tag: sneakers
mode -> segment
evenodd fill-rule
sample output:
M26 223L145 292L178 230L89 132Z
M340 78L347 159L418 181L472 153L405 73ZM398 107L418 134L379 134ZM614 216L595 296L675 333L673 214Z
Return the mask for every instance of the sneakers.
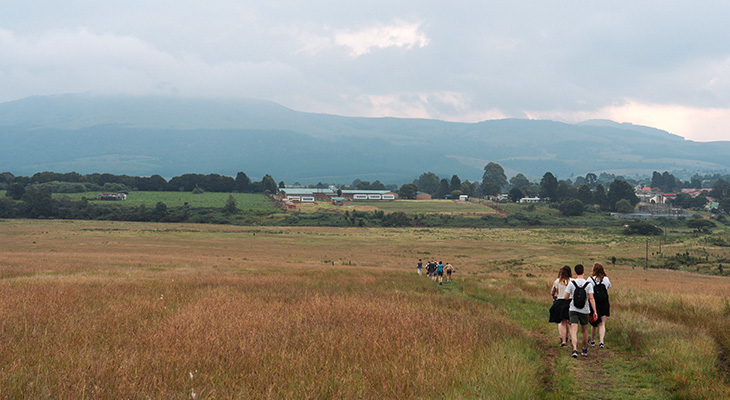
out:
M603 342L600 342L599 347L603 349L604 347L605 349L605 346Z
M591 346L595 346L595 341L593 339L589 339L588 341Z
M578 357L578 353L577 350L575 350L573 351L571 356L574 358L577 358Z
M588 350L587 348L582 350L582 354L585 358L588 354Z
M567 343L561 343L560 347L561 346L563 348L567 347Z

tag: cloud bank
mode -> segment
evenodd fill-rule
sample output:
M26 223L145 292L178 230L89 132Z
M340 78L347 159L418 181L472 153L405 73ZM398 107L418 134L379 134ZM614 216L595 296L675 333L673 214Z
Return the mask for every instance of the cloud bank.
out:
M596 117L653 126L695 140L730 140L730 28L724 16L730 15L730 6L720 2L685 3L680 1L612 2L601 3L572 0L557 2L454 2L447 5L411 1L352 4L330 1L307 4L286 0L263 3L214 0L201 4L192 1L128 2L113 4L84 0L70 3L53 0L16 2L0 15L0 102L31 96L75 92L167 95L193 97L256 98L272 100L297 110L347 115L412 117L471 122L494 118L539 118L575 122Z

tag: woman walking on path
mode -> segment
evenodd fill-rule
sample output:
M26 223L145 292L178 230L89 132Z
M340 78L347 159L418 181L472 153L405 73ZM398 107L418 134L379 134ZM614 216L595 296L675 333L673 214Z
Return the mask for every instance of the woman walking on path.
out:
M559 271L558 277L554 282L551 289L551 295L553 298L553 304L550 309L549 314L549 322L558 324L558 330L561 342L561 347L567 347L570 323L569 318L569 310L571 298L565 300L565 290L570 283L572 274L570 266L565 265Z
M611 286L611 283L604 270L604 267L599 263L594 263L591 279L594 287L594 297L598 315L597 326L592 326L591 331L591 338L589 342L593 347L595 344L595 340L596 328L598 328L599 336L599 348L605 348L604 341L606 328L605 324L607 319L610 315L610 305L609 301L608 290Z

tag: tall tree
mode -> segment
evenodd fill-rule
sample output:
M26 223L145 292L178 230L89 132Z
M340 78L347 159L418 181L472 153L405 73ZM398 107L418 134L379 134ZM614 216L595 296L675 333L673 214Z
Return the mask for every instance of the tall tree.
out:
M730 183L721 178L714 183L712 187L712 190L709 195L718 199L723 199L728 196L728 194L730 191Z
M556 177L550 172L546 172L543 176L540 183L540 198L547 200L555 201L557 197L558 181Z
M598 177L593 173L587 173L585 177L585 183L588 187L589 189L594 190L596 187L598 183Z
M532 184L530 182L524 174L520 173L518 173L518 174L511 178L509 182L512 188L524 189Z
M450 185L448 180L446 179L441 179L435 197L439 199L443 199L446 195L450 193Z
M421 175L416 183L420 191L434 195L438 189L439 183L439 179L437 175L432 172L422 173Z
M512 187L508 193L509 199L513 202L517 202L524 197L524 195L521 189L517 187Z
M497 195L507 183L507 178L501 165L494 162L489 162L484 168L484 172L482 182L482 186L484 194Z
M401 186L398 192L399 197L405 199L415 199L417 194L418 188L415 184L411 183L409 184L405 184Z
M616 179L610 184L607 196L610 209L616 211L616 203L620 200L625 199L634 207L639 201L631 184L624 180Z
M604 186L598 183L595 189L593 199L594 197L594 204L598 205L604 211L609 209L609 205L608 198L606 194Z
M378 180L375 180L370 186L370 190L386 190L386 189L385 185Z
M453 175L451 179L450 186L450 190L451 192L456 191L461 191L461 182L460 178L456 175Z
M556 193L556 201L563 201L568 199L572 199L577 197L577 189L571 184L569 180L563 180L559 181Z
M578 185L577 199L579 199L583 204L588 205L594 204L593 199L593 194L587 184L583 184L579 186Z
M236 201L233 195L229 195L224 207L224 213L229 214L233 214L237 212L237 206Z
M268 192L272 194L274 194L278 193L278 187L275 181L270 175L266 174L262 180L261 182L263 193Z
M235 190L240 193L251 192L251 181L249 177L243 172L238 172L235 179Z

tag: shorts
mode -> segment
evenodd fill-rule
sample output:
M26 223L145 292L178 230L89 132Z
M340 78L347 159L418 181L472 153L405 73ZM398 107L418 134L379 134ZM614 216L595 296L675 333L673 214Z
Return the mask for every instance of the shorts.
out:
M448 270L446 271L447 275L451 275L452 271L453 270Z
M570 323L573 324L587 325L589 324L589 320L590 314L585 314L573 311L570 311L569 314L570 319Z
M443 271L439 271L437 272L438 276L443 276Z

